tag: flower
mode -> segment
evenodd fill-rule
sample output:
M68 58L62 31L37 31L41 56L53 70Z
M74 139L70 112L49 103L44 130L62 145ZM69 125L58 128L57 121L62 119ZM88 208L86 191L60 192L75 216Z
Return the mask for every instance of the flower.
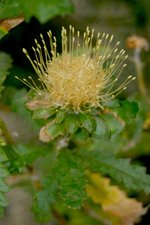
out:
M41 88L40 89L32 78L21 80L28 86L36 91L35 99L27 104L28 107L33 110L41 106L65 109L66 110L70 109L76 112L84 111L93 107L95 108L99 107L103 108L103 103L108 101L118 95L122 91L126 89L126 85L132 80L134 79L131 75L120 85L116 88L116 83L122 71L127 66L124 62L127 57L123 49L119 51L118 47L119 43L118 41L114 47L110 49L110 45L113 40L113 35L106 34L104 33L95 35L94 29L90 30L88 26L82 36L79 31L76 31L70 24L69 29L69 33L63 26L61 31L62 43L62 52L60 55L57 51L57 41L50 30L48 33L49 39L49 48L46 44L42 35L41 35L42 46L35 40L36 47L32 48L35 54L35 60L32 60L27 51L23 49L24 52L31 63L36 73L41 84Z
M149 45L148 41L144 38L139 36L133 35L127 38L127 47L131 49L137 49L141 50L143 49L147 51L149 50Z

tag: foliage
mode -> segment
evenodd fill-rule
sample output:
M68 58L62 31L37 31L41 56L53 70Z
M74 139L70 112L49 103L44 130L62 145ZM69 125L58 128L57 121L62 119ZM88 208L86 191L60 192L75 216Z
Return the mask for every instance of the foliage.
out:
M66 205L73 208L80 208L81 204L82 204L86 197L85 188L86 180L84 174L84 170L79 158L77 157L73 154L68 151L63 151L65 152L60 153L57 159L56 165L55 166L54 171L56 175L56 181L58 185L59 189L59 193L65 204Z
M110 155L106 155L103 153L98 152L100 151L92 151L94 152L86 153L87 161L89 165L86 165L94 172L99 172L105 175L109 175L112 178L118 183L125 186L128 189L135 191L143 191L148 194L149 192L150 194L150 179L149 175L146 174L145 168L142 167L137 165L132 165L128 159L117 159ZM88 156L89 153L89 158Z
M5 180L9 175L7 168L4 163L6 158L5 154L1 148L0 149L0 154L1 152L0 161L0 217L3 216L4 209L2 209L8 205L7 200L5 194L6 196L6 194L9 190L9 188L5 181Z
M91 180L91 183L87 185L86 189L88 194L96 204L100 204L102 207L104 211L105 216L109 218L110 216L113 223L117 225L121 224L126 225L132 224L137 221L140 216L145 213L145 209L142 206L141 202L138 202L136 199L127 197L125 193L116 186L110 184L110 180L109 178L105 178L96 173L88 174Z
M6 78L8 74L8 69L10 69L12 62L12 60L10 56L4 52L0 52L0 69L1 67L0 76L0 95L4 87L2 86L4 81L5 81Z
M69 0L51 0L53 1L45 0L44 1L38 0L29 1L17 0L5 0L0 2L0 6L1 12L0 19L10 18L22 15L22 13L26 21L28 21L30 20L32 16L34 16L42 23L44 23L49 20L55 16L60 15L62 15L73 12L73 6Z

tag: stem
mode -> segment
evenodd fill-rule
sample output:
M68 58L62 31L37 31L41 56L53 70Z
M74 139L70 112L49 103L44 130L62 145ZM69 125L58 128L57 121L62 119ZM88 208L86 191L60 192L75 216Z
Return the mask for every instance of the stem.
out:
M136 70L138 83L139 89L142 95L146 97L147 99L147 92L145 83L144 79L143 68L143 62L142 64L140 56L141 50L140 48L136 48L134 52L134 58L135 68Z
M0 119L0 127L6 140L6 143L9 145L13 145L14 143L14 142L11 136L10 135L8 130L5 124L1 118Z

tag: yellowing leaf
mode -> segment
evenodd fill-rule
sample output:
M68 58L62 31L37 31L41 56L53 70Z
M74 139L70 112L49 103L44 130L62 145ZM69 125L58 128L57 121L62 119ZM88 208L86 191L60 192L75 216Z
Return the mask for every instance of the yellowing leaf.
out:
M110 184L110 179L106 178L103 177L96 173L88 173L89 178L91 179L91 183L86 186L86 190L88 194L92 199L94 203L99 204L100 204L103 210L107 217L111 220L114 225L131 225L135 224L140 217L141 216L146 213L147 209L143 208L142 203L137 201L136 199L130 198L126 196L126 193L121 190L116 186Z
M23 22L24 18L22 16L18 16L20 17L6 19L2 20L0 20L0 28L2 28L6 30L7 31L8 31L16 26L22 22Z
M21 16L20 17L12 18L4 19L0 20L0 39L7 34L9 30L13 28L22 22L23 22L24 18Z

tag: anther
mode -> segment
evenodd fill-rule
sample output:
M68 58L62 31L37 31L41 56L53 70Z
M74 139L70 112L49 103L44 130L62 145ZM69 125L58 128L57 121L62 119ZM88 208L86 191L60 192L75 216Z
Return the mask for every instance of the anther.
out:
M132 75L128 76L128 79L131 79L132 77Z
M23 53L27 54L27 50L24 48L22 49Z
M114 35L111 35L110 41L111 43L114 37Z
M114 51L115 54L118 50L118 49L117 47Z
M107 40L109 36L109 34L106 34L106 38L105 39Z

